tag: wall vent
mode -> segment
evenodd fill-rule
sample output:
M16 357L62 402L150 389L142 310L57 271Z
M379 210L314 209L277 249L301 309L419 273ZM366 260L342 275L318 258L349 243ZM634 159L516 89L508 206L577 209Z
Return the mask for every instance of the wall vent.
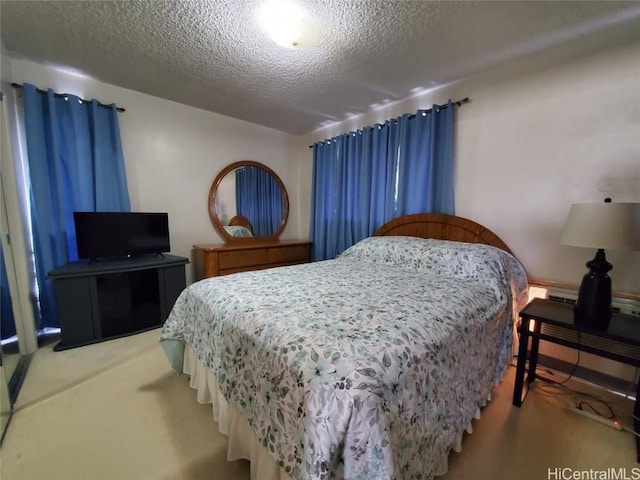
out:
M549 287L544 287L546 290L546 298L553 301L574 305L576 303L578 296L577 291L551 286ZM612 300L612 310L615 312L640 317L640 302L630 299L618 297L614 297Z

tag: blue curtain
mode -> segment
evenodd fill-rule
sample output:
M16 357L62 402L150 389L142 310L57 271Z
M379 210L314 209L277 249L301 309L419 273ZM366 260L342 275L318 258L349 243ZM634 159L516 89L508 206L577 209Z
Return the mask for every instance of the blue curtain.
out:
M255 236L269 236L274 234L281 224L284 214L284 205L283 196L280 186L270 173L260 168L249 166L236 169L236 210L238 214L247 218L250 222Z
M56 267L77 259L73 217L73 211L130 211L130 207L116 107L101 107L96 100L86 102L72 95L59 96L51 90L44 92L37 90L35 86L25 83L23 87L25 127L30 186L31 214L37 282L40 293L39 299L41 322L40 327L54 326L58 325L52 285L46 278L47 272Z
M431 212L454 214L453 163L453 134L454 110L451 100L445 108L436 106L429 110L420 110L414 115L408 114L356 132L351 132L314 145L310 235L312 243L312 257L314 261L333 258L358 241L371 235L387 221L406 214Z

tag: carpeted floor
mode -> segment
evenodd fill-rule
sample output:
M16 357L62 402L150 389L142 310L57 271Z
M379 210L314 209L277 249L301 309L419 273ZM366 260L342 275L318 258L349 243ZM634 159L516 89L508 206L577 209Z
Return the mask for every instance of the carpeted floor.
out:
M180 479L249 480L249 466L247 461L226 462L226 438L218 432L209 406L198 404L185 376L179 376L172 372L157 341L159 330L60 352L53 352L52 345L40 349L34 356L0 453L0 479L5 480L141 480ZM511 406L514 368L494 393L493 400L482 412L482 420L474 422L474 433L464 439L462 453L451 453L450 470L443 480L476 479L548 479L556 467L579 470L627 469L628 475L640 466L636 461L633 434L618 431L570 412L564 403L572 397L545 388L532 391L521 408ZM612 406L623 422L630 426L632 402L609 394ZM589 387L572 381L574 387L584 390Z

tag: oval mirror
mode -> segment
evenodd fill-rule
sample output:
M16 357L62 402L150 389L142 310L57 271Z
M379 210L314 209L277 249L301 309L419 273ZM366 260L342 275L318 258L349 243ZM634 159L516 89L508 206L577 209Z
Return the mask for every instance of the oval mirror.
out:
M287 221L289 210L288 196L283 183L276 173L266 166L258 162L246 160L230 164L219 173L211 185L208 202L209 216L218 233L228 242L239 242L277 240Z

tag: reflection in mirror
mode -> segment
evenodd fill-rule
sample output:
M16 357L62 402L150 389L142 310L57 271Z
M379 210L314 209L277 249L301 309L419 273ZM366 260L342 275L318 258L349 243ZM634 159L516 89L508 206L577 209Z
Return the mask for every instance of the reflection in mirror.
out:
M9 381L15 371L20 359L11 299L9 288L7 273L5 266L2 244L0 242L0 428L0 444L1 444L11 415L12 407L12 403L9 391Z
M8 385L8 381L1 361L2 357L1 348L0 351L0 444L1 446L12 412L12 405L9 394Z
M281 224L284 213L283 196L280 187L274 178L263 169L252 166L235 169L236 199L236 206L237 214L247 219L255 236L270 236L274 234Z
M6 268L3 249L0 243L0 340L3 350L3 363L7 380L11 378L20 358L19 346L13 312L12 301L8 277L8 273Z
M11 294L9 276L15 279L15 271L6 235L0 244L0 371L1 375L0 388L0 402L2 433L4 435L11 416L12 408L15 402L27 371L31 355L26 353L25 345L21 345L15 321L16 317L14 308L17 302Z
M284 227L288 213L288 199L284 186L278 176L267 167L257 162L243 161L229 165L218 176L212 185L209 197L210 216L214 225L227 241L243 240L268 237L276 238Z

